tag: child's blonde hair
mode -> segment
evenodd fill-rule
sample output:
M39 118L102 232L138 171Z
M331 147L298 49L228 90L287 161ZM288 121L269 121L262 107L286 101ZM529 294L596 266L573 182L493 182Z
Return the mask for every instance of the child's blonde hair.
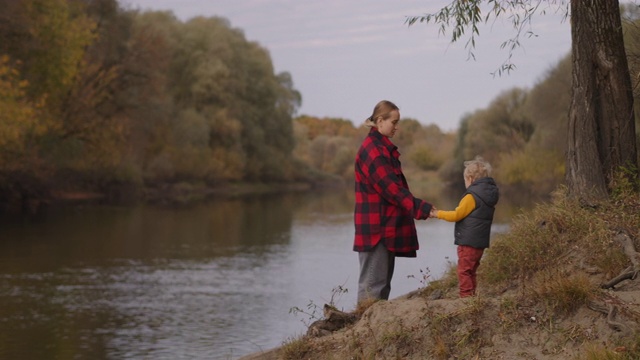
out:
M465 161L464 164L465 168L464 171L464 175L465 179L470 179L474 181L481 178L490 176L492 170L491 165L480 156L476 156L474 160Z

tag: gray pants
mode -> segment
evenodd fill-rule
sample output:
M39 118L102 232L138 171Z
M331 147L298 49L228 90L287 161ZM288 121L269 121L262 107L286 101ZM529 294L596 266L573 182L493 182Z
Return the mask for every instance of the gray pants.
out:
M371 252L359 252L360 274L359 276L357 301L360 302L367 299L381 299L388 300L391 288L391 280L393 275L395 263L395 254L387 250L382 241L380 241Z

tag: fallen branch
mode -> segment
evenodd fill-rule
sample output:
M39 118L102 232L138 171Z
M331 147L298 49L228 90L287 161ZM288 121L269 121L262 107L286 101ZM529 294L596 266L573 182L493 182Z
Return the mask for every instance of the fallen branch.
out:
M616 331L620 331L626 333L626 334L631 333L631 328L623 322L617 321L615 320L615 316L617 312L617 306L610 303L606 303L606 307L602 305L597 304L591 300L587 305L591 310L605 314L607 317L606 321L610 328Z
M639 254L636 250L631 237L625 232L620 231L615 237L615 240L621 243L624 252L633 265L624 270L617 276L609 281L601 285L601 288L606 289L612 288L619 283L625 280L635 280L640 270Z
M601 288L605 289L609 289L614 287L614 286L622 281L629 279L633 280L636 276L636 272L634 271L632 265L621 272L619 275L605 283L601 284Z

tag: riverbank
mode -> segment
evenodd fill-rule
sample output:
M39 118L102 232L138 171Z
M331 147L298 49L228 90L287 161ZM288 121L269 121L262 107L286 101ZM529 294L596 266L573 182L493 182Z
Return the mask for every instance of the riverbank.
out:
M640 330L640 281L635 280L640 246L640 197L634 193L622 193L612 201L585 208L560 194L549 204L543 204L513 220L512 231L494 240L483 261L479 276L479 296L460 300L457 296L457 280L453 269L440 279L417 291L389 301L378 301L364 310L354 309L358 321L328 335L319 337L310 334L294 339L285 339L281 347L245 356L241 360L307 359L315 360L360 359L557 359L640 359L640 342L637 335Z
M42 188L38 191L18 192L5 192L0 197L0 215L7 217L41 217L51 208L58 206L89 204L133 205L143 203L165 206L181 206L205 201L216 198L227 198L273 194L288 192L300 192L331 189L345 189L345 183L340 179L323 179L318 181L296 182L261 183L253 183L245 182L212 184L183 182L171 183L161 183L145 186L125 183L99 187L60 187Z
M154 204L177 205L185 204L202 201L212 198L219 197L239 197L243 196L271 194L276 193L309 191L313 189L328 186L341 187L345 184L338 183L330 184L308 183L297 182L295 183L231 183L215 186L209 186L201 184L180 183L174 184L164 184L154 187L149 187L144 189L141 197L141 201Z
M482 294L472 299L458 299L449 293L442 299L430 299L422 293L411 294L389 301L379 302L369 308L355 325L323 338L303 338L285 342L282 347L242 357L241 360L318 359L366 359L370 358L391 359L534 359L635 359L634 355L626 356L638 352L632 330L614 328L605 315L586 306L580 306L569 316L556 319L546 318L544 307L531 304L511 304L516 290L500 296ZM635 283L619 290L608 298L625 317L640 313L640 291Z

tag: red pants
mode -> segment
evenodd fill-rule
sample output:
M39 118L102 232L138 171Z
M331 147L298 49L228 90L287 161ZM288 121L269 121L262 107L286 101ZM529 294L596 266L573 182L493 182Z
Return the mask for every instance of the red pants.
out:
M458 259L457 270L459 285L459 294L461 298L475 295L476 289L476 272L480 264L480 261L484 251L484 249L479 249L463 245L459 245L457 248Z

